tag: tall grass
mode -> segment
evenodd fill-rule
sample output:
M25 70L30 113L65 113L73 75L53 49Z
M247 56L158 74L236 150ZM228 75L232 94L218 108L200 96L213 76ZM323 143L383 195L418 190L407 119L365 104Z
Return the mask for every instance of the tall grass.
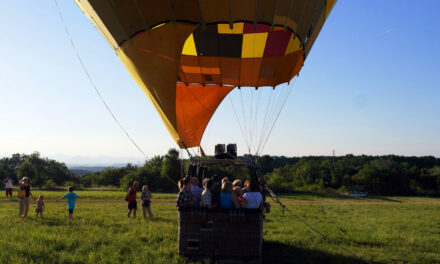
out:
M186 260L177 255L177 212L174 205L175 194L153 194L152 210L156 218L152 221L143 221L140 209L136 220L126 218L126 203L122 200L125 196L124 192L108 191L79 191L74 221L68 221L66 200L55 204L52 200L59 197L66 192L34 191L34 195L44 194L46 199L46 211L43 219L35 217L35 204L31 204L30 214L27 219L18 218L18 202L0 198L0 263L185 263ZM372 199L349 199L326 197L302 194L298 196L285 196L281 199L299 216L322 231L338 243L373 263L440 263L440 199L389 197L379 197ZM361 263L358 259L351 257L312 232L306 227L286 214L274 204L271 213L267 215L264 225L264 238L263 263Z

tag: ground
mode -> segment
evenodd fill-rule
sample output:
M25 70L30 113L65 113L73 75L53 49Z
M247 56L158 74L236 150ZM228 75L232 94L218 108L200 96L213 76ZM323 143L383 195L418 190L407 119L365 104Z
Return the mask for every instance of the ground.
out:
M125 192L115 191L78 191L79 198L75 210L75 221L68 221L67 201L53 202L64 193L34 190L34 196L44 194L46 202L46 211L42 219L35 217L35 203L31 203L29 217L24 219L18 217L18 203L16 199L10 200L0 197L0 263L185 263L185 260L177 255L177 213L174 203L176 194L153 194L152 209L156 219L144 221L140 209L136 220L126 218ZM300 217L346 248L372 263L440 263L440 199L411 197L341 198L304 194L281 196L281 200ZM272 204L272 211L266 218L264 225L263 263L363 263L358 259L354 258L313 232L306 226L283 211L279 206Z

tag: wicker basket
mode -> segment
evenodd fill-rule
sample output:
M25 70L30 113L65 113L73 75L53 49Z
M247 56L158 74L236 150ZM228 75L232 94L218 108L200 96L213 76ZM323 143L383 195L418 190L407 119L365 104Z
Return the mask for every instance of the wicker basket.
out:
M263 222L262 211L257 209L179 209L179 254L190 259L198 259L209 258L215 260L229 260L261 263L263 236L262 238Z

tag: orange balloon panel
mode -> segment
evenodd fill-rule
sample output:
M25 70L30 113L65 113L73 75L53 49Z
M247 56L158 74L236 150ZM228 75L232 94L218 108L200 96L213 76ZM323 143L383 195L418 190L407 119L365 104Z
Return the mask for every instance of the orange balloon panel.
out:
M210 85L191 84L187 85L183 83L177 83L176 92L176 109L177 129L180 139L179 145L183 148L188 147L199 146L205 129L218 106L229 92L234 88L230 86Z

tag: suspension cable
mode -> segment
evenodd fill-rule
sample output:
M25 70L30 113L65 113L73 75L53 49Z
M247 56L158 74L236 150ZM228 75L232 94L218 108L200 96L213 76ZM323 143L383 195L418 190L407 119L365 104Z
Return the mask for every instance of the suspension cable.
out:
M239 118L235 107L233 102L231 98L231 95L228 96L228 97L232 106L237 122L240 128L240 130L245 141L248 148L249 149L250 149L250 145L249 145L247 137L246 137L242 126Z
M372 264L372 263L364 259L358 255L347 249L339 244L334 240L329 237L320 231L315 227L308 223L303 219L297 215L282 203L277 196L269 187L266 183L265 187L271 196L272 200L276 203L280 205L283 209L284 210L288 212L295 218L302 223L308 227L313 231L318 234L329 242L347 253L363 262L368 264Z
M273 121L268 134L267 135L263 145L262 144L261 150L257 150L257 155L262 152L267 142L280 115L288 98L290 94L293 89L296 79L294 79L292 85L289 85L286 96L284 96L281 106L277 113L275 118Z

